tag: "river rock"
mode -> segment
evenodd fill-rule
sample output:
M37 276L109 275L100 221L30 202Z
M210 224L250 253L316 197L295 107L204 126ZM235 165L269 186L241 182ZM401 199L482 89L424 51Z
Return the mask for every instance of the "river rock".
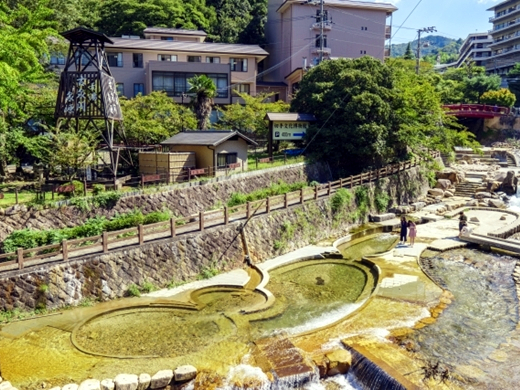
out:
M101 381L101 390L114 390L115 388L115 384L112 379L105 379Z
M352 358L351 353L343 349L339 349L325 355L329 361L327 376L332 376L340 374L345 374L349 369L352 363Z
M515 177L515 172L513 171L508 171L507 174L506 178L504 180L501 185L501 191L505 192L508 195L512 195L516 194L518 181L518 178Z
M454 196L453 192L452 192L448 190L447 189L444 193L444 197L445 197L449 198Z
M413 206L416 211L420 211L422 209L426 206L426 203L424 202L414 202L416 203L412 203L411 206Z
M464 181L465 177L465 173L462 171L458 171L450 168L440 171L436 172L436 176L437 180L441 179L445 179L450 180L451 184L456 184L461 182Z
M474 207L478 206L478 201L475 199L473 199L466 202L465 206Z
M138 384L138 379L137 375L129 374L120 374L115 377L114 381L115 385L115 390L137 390Z
M100 383L100 381L95 379L89 379L84 381L79 385L79 389L77 390L101 390Z
M372 222L381 222L396 218L396 214L392 213L388 213L384 214L374 215L371 216Z
M140 374L138 379L139 383L138 384L137 390L143 390L147 389L151 382L151 378L149 374L143 373L141 374Z
M501 209L506 207L505 203L502 200L498 199L489 199L489 204L493 207Z
M434 197L438 197L438 196L442 197L444 196L444 192L443 190L438 188L436 188L428 190L428 194L429 194Z
M80 387L76 384L68 384L64 386L63 385L62 390L78 390L78 387Z
M190 365L184 365L176 368L174 372L175 377L175 381L185 381L190 380L196 377L197 373L197 369L194 366Z
M478 192L475 194L475 198L480 199L490 198L492 197L491 193L482 191L480 192Z
M172 370L161 370L156 373L156 374L152 376L150 386L151 389L157 389L165 387L170 383L174 375Z
M476 223L480 222L478 218L476 217L471 217L470 220L472 222L476 222Z
M406 214L410 212L410 207L408 206L400 205L402 206L397 206L390 209L389 212L392 213L400 215L401 214Z
M446 190L450 188L452 184L450 180L448 179L438 179L438 180L435 187L436 188L444 190Z

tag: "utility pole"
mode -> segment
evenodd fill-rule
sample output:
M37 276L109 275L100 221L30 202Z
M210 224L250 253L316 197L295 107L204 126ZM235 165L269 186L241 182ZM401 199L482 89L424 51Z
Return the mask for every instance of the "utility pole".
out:
M320 64L323 60L324 44L324 22L325 24L324 16L325 18L324 11L324 0L320 0L320 47L319 62Z
M420 52L421 47L420 43L421 39L421 33L423 32L430 33L435 32L437 31L435 27L428 27L426 28L419 29L417 30L418 34L418 42L417 46L416 63L416 74L419 74L420 58L421 53Z

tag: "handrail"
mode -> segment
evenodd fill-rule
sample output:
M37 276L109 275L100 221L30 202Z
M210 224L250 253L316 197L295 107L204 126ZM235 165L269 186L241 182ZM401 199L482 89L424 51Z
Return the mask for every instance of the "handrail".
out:
M229 224L230 216L233 221L249 219L256 215L268 214L272 211L307 202L329 197L342 188L349 188L371 182L413 167L427 158L420 158L400 163L387 165L385 167L312 187L305 187L299 190L231 207L225 207L221 209L201 212L197 215L189 217L181 217L146 225L141 225L117 231L105 232L101 235L77 239L69 241L65 240L62 243L27 249L19 248L16 252L0 254L0 259L16 258L14 261L0 262L0 273L12 270L14 264L18 264L18 270L24 269L24 262L31 262L39 265L49 262L64 261L98 253L104 253L130 245L141 245L148 241L157 239L157 234L164 234L159 238L165 238L164 233L170 231L169 237L205 230L205 222L211 221L211 227ZM59 250L35 256L27 257L23 255L54 249ZM94 240L93 244L78 247L78 244ZM430 157L435 158L440 156L440 152L431 152ZM117 237L129 233L135 233L130 236L117 238ZM159 227L165 227L161 230L149 231Z

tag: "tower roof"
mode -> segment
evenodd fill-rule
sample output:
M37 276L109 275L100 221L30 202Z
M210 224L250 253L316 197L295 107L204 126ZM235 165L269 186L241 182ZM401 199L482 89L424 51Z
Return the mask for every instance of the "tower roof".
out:
M88 40L96 40L104 43L108 43L112 44L114 42L105 35L101 33L82 27L78 27L61 33L62 36L71 42L76 43L82 43Z

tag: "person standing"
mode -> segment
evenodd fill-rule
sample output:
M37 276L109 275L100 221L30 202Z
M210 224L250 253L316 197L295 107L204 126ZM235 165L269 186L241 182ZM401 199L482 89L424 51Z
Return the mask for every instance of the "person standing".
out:
M467 226L467 217L464 213L464 211L461 211L459 215L459 237L460 239L462 229L466 226Z
M408 223L409 234L410 242L410 246L413 247L417 233L417 228L415 222L411 220L409 220Z
M407 236L407 232L408 224L404 215L401 218L400 224L401 222L400 237L400 244L405 244L406 242Z

